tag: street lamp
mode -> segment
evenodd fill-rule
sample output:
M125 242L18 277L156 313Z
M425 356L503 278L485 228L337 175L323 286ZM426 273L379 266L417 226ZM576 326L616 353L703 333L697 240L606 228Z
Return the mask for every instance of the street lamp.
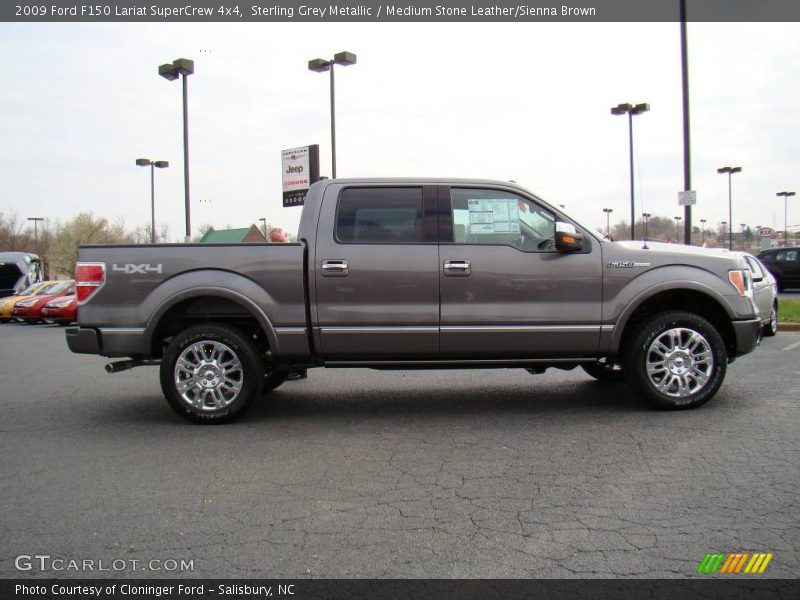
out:
M169 165L168 161L152 161L146 158L140 158L135 161L135 165L145 167L150 166L151 170L151 244L156 244L154 197L154 168L167 168Z
M35 239L35 244L36 254L39 254L38 231L38 222L44 221L46 219L39 217L34 217L26 219L34 222Z
M676 222L676 243L680 243L680 231L679 227L682 217L678 216L674 217L674 218Z
M335 125L335 99L334 76L334 65L348 66L355 64L357 58L355 54L347 51L343 51L334 55L333 59L329 60L318 58L308 61L308 69L312 71L319 72L330 71L330 103L331 125L332 163L332 178L336 179L336 148Z
M701 233L702 239L701 245L705 245L705 224L707 221L707 219L700 219L702 229Z
M788 197L795 196L795 192L782 191L775 195L784 198L784 247L788 246L787 238L788 232L787 207L787 203Z
M190 210L189 160L188 131L188 100L187 77L194 73L194 62L188 59L180 58L171 63L163 64L158 67L158 74L171 82L182 75L183 120L184 172L185 200L185 242L189 243L191 239Z
M632 123L633 116L641 114L650 110L650 106L646 103L642 103L635 105L628 103L624 103L611 108L611 115L620 115L627 114L629 117L629 144L630 166L630 185L631 207L631 239L635 239L635 231L634 227L635 223L634 190L634 173L633 150L633 127Z
M729 229L729 251L733 249L732 239L732 201L731 180L733 173L738 173L742 171L742 167L735 167L725 166L727 167L718 168L717 171L720 174L728 174L729 192L729 222L731 226Z
M644 213L642 214L644 225L644 237L646 243L647 237L647 230L648 218L652 216L651 213Z
M609 208L602 208L603 212L606 214L607 222L607 236L611 237L610 236L610 215L613 211L613 209Z

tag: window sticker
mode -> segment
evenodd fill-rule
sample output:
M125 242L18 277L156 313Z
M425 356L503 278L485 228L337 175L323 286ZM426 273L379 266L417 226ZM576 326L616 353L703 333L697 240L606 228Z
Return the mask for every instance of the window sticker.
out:
M468 199L469 223L469 234L474 235L501 233L520 233L519 214L516 199Z

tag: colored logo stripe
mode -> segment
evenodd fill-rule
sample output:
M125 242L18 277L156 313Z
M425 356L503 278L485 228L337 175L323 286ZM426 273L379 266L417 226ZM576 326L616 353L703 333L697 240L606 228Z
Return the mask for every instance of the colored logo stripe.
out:
M738 574L742 573L749 574L763 573L774 555L771 553L763 553L735 552L733 553L706 553L696 571L699 574Z

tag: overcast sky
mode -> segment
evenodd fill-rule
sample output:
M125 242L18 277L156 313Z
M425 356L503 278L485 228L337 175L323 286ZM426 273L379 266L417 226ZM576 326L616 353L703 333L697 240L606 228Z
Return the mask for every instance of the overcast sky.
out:
M280 149L320 143L322 175L330 175L329 76L307 71L307 60L348 50L358 55L358 65L336 69L338 177L429 176L513 179L590 226L605 224L602 207L614 208L614 221L629 216L628 118L611 116L610 107L622 102L649 102L652 111L634 119L637 211L672 217L682 214L676 198L683 185L680 41L678 23L324 24L289 23L197 24L1 24L0 115L0 212L65 220L85 210L113 220L124 217L128 229L150 221L150 173L133 162L140 157L168 160L171 168L156 172L156 220L168 224L172 241L182 238L184 228L181 87L158 76L156 66L179 57L194 59L196 71L189 79L190 153L193 233L202 225L246 227L264 217L295 232L301 209L281 206ZM783 228L783 202L775 192L800 189L798 166L800 155L800 23L689 24L693 186L699 196L693 219L727 220L727 177L716 173L717 166L742 166L743 172L733 177L734 222ZM800 224L800 200L790 199L789 224Z

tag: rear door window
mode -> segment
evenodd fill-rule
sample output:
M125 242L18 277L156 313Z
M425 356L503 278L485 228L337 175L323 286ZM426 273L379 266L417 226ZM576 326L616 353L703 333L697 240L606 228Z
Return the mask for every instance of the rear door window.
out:
M422 225L423 211L422 188L418 187L349 188L342 191L337 209L335 232L336 240L341 243L399 244L422 242Z

